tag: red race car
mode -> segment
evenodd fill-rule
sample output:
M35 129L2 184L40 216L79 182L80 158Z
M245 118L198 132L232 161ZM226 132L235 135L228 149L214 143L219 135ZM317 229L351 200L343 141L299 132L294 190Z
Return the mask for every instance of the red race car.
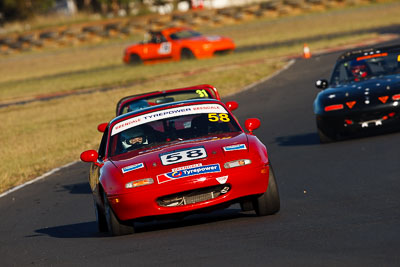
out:
M128 96L123 98L118 102L116 112L117 116L128 112L147 107L166 103L179 101L200 98L209 98L221 100L218 92L216 88L207 84L199 85L188 87L175 89L171 89L162 91L158 91L136 95Z
M206 84L189 87L165 90L123 97L117 104L116 111L116 116L140 109L161 104L185 100L194 99L212 98L213 99L221 100L220 96L217 90L214 86ZM231 111L235 110L238 106L236 102L233 101L226 103ZM103 123L97 126L100 132L104 132L105 129L108 123Z
M152 31L147 35L151 38L140 43L131 45L125 49L123 60L125 63L138 64L151 61L172 60L177 60L195 58L204 58L211 57L215 54L230 52L235 49L235 45L231 38L216 36L205 36L189 28L183 27L173 27L158 31Z
M227 207L234 203L240 203L243 210L255 210L256 214L261 216L274 214L280 210L280 199L271 164L265 146L252 132L260 126L260 121L254 118L246 120L245 125L249 133L244 132L240 125L225 104L217 100L209 99L197 99L163 104L118 116L109 123L105 131L98 151L90 150L81 153L81 161L91 162L89 181L93 194L99 231L109 231L113 236L134 233L134 222L182 216Z

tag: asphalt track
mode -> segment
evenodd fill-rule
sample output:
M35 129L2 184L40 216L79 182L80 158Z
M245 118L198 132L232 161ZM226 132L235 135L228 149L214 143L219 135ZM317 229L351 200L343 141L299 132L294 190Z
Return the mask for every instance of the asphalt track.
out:
M97 233L95 219L89 187L86 181L89 165L82 163L76 163L24 188L0 198L0 266L73 266L247 266L400 266L400 163L400 133L395 133L351 140L324 145L318 143L311 103L318 91L313 85L316 79L328 76L338 52L305 60L298 60L288 69L250 90L224 100L236 99L241 105L235 113L242 123L247 117L259 117L262 121L261 128L255 132L267 146L275 171L281 195L281 211L277 215L266 217L257 217L251 212L242 213L237 205L222 211L188 217L182 221L172 221L137 224L137 233L128 236L112 237Z

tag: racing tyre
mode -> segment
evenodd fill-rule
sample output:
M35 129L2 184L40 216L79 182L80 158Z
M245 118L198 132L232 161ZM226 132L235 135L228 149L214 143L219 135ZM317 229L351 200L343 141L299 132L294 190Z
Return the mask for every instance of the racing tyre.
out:
M336 133L333 129L327 129L324 126L323 120L318 117L317 116L316 121L320 143L323 144L330 143L336 141L336 138L335 138L337 134Z
M139 55L135 54L131 54L130 57L130 61L128 62L132 65L138 65L142 64L142 61Z
M108 231L107 222L106 218L104 214L96 203L94 203L95 212L97 225L98 227L98 231L101 232L106 232Z
M190 49L186 48L183 48L181 51L181 60L185 60L192 59L194 58L194 54L193 53Z
M276 182L273 170L271 164L269 167L269 179L267 191L261 195L255 198L253 202L253 206L255 211L258 216L262 216L271 215L277 213L280 209L280 200L277 183Z
M134 228L133 224L128 224L130 223L120 221L116 216L111 207L106 196L104 195L105 216L106 217L107 225L108 230L112 236L117 236L130 234L134 233Z
M335 140L327 135L320 129L318 129L318 133L321 145L322 144L324 144L334 142Z

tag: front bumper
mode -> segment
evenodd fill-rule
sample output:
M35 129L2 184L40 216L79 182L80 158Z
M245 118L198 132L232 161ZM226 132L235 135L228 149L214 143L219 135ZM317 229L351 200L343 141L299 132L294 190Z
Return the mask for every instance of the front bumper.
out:
M216 54L221 54L232 51L235 49L235 45L232 43L219 41L221 42L214 42L206 44L204 44L194 50L195 57L199 59L204 58L208 58L213 56Z
M206 175L199 175L192 177L184 178L161 184L154 184L138 188L132 189L132 193L109 196L108 198L115 213L120 220L129 220L147 217L167 215L189 212L221 205L225 203L232 203L244 197L260 194L264 193L267 189L269 176L269 166L262 165L257 167L246 166L229 169L224 169L220 174ZM226 183L221 183L216 179L227 176ZM187 196L185 201L181 196ZM214 198L209 196L214 194ZM184 201L178 205L179 201Z
M359 133L377 132L400 128L400 108L394 107L389 108L376 108L367 110L361 110L354 112L342 112L335 114L329 114L317 115L317 127L323 132L329 136L339 135L343 136L352 135Z

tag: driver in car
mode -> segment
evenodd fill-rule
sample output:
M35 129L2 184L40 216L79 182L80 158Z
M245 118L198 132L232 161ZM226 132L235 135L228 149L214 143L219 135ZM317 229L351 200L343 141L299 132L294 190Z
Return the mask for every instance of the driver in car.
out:
M137 126L129 129L125 131L121 134L122 136L122 145L124 149L128 149L141 147L142 145L149 144L148 135L145 131L141 126Z
M365 61L354 61L356 60L352 61L350 65L351 67L351 72L354 77L354 81L358 81L363 78L365 78L370 75L369 74L368 68Z

